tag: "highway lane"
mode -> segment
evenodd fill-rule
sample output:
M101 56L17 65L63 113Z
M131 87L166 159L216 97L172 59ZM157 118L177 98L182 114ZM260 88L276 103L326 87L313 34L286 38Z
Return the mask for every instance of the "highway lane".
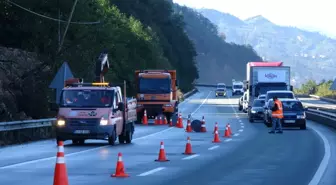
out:
M335 104L328 102L320 100L313 98L299 98L299 99L303 104L304 106L320 108L326 109L330 109L336 111L336 104Z
M200 92L192 96L189 100L182 104L180 109L185 115L191 113L193 118L199 118L205 116L208 133L185 133L183 129L174 128L164 131L159 129L167 129L159 127L146 127L150 129L157 129L160 133L142 138L135 141L133 145L109 146L84 146L93 150L66 156L70 184L98 184L102 185L113 184L147 184L151 185L164 184L233 184L237 185L244 184L285 184L306 185L311 180L321 163L324 153L323 141L313 129L302 130L286 130L283 135L270 135L267 128L261 122L249 123L245 114L237 111L237 99L215 98L212 88L200 88ZM40 185L52 182L55 159L39 160L34 162L5 168L0 168L0 184L26 184L30 178L34 178L34 184ZM122 152L126 170L132 177L125 179L116 179L109 177L114 172L118 152ZM167 156L170 161L164 163L154 162L158 155L160 141L164 141ZM187 136L190 136L195 156L185 156L181 154L184 150ZM219 124L222 143L214 144L212 131L215 121ZM328 167L322 180L330 185L334 183L332 176L335 172L335 167ZM222 138L223 132L226 123L230 123L234 136L230 138ZM330 143L336 143L332 132L322 126L320 132L324 134L329 131L326 137ZM66 153L70 150L83 151L82 146L65 146ZM330 144L331 158L334 156L336 146ZM26 150L17 148L17 153L21 153L21 158L25 159L24 155ZM54 142L49 141L54 145L50 147L51 153L56 154ZM9 153L1 153L9 156L16 151ZM40 155L39 151L36 151L36 156ZM136 127L140 129L146 129L142 127Z

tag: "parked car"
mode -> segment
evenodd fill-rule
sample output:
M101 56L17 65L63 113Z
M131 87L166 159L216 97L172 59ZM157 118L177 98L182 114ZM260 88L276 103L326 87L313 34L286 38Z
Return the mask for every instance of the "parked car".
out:
M306 116L305 112L308 108L304 108L300 100L294 99L279 99L282 103L283 107L283 111L284 117L281 121L283 127L300 127L300 129L306 129ZM269 106L267 112L269 112L264 119L265 123L268 127L271 127L272 123L271 122L271 113L270 108ZM273 100L270 100L269 104L273 104Z
M243 96L241 96L238 101L238 110L241 111L242 111L243 107Z
M263 109L265 102L265 100L257 99L256 98L253 102L252 106L253 107L249 106L248 113L249 120L250 122L254 122L254 120L263 120L264 114L264 107Z

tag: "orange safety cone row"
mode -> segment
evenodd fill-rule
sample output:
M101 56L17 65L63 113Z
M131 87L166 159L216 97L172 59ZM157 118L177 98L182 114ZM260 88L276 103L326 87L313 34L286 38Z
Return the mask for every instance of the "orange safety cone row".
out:
M143 125L148 125L148 121L147 114L146 110L144 110L143 123Z
M157 116L155 118L154 124L157 125L159 124L159 120Z
M219 138L219 134L218 131L215 131L214 140L211 142L216 143L220 143L221 142Z
M164 123L165 125L168 124L167 118L165 116L164 118Z
M229 123L227 125L228 127L229 135L232 135L233 134Z
M201 132L207 132L205 125L205 123L204 116L202 117L201 126Z
M192 132L191 123L190 119L190 115L189 114L186 128L186 132Z
M228 129L228 127L227 125L224 133L224 136L222 137L231 137Z
M192 145L191 147L190 137L187 137L187 141L185 149L185 152L183 154L187 155L191 155L195 153L192 152Z
M216 121L214 129L213 134L217 131L218 131L218 123Z
M54 175L54 180L53 185L68 185L68 177L67 172L64 155L64 148L63 141L58 141L58 150L57 155L55 168Z
M164 145L162 141L161 141L160 145L160 149L158 159L157 159L154 161L161 162L165 162L169 161L166 156L165 150L164 149Z
M182 116L180 113L178 119L176 126L178 128L184 128L183 125L183 121Z
M124 164L122 160L122 155L119 151L118 156L118 161L117 161L115 174L112 174L111 177L129 177L129 176L126 172L125 174Z

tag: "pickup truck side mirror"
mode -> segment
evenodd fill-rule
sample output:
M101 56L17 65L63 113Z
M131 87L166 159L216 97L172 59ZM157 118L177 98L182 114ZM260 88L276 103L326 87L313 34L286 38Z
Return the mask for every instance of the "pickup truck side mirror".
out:
M123 102L119 102L118 105L118 110L123 111L124 111L125 107Z
M51 111L58 111L59 107L57 103L53 102L51 103L49 103L49 107Z

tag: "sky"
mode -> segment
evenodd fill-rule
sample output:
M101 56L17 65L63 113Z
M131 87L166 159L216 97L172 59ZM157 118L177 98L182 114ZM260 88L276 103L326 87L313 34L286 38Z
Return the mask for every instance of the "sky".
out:
M229 13L243 20L257 15L261 15L277 25L294 26L309 29L313 29L313 31L319 31L329 36L336 37L336 27L335 20L331 19L336 17L336 13L335 9L336 5L336 0L276 0L278 1L271 0L172 0L176 3L193 8L205 8L214 9L222 12Z

